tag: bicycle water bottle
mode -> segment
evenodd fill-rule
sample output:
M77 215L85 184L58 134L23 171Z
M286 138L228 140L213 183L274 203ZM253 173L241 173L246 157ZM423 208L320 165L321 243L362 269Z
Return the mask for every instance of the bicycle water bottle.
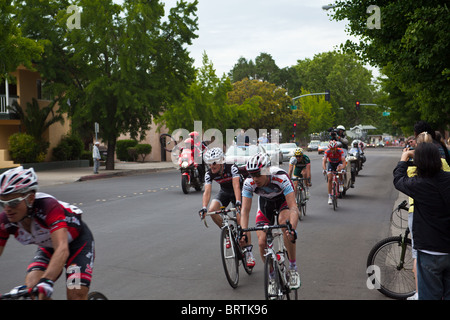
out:
M283 252L279 252L276 254L277 258L277 259L282 271L283 271L284 265L284 254Z

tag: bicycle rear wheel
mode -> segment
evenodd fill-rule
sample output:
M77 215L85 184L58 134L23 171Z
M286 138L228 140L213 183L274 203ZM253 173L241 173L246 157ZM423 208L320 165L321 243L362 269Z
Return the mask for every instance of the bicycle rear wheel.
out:
M369 279L373 279L371 283L376 286L377 290L386 296L395 299L405 299L411 296L415 293L415 277L413 271L413 264L411 240L408 237L405 241L404 263L401 263L402 249L402 236L396 236L384 239L377 243L371 250L368 256L367 263L367 267L372 266L379 267L379 279L374 279L375 271L368 273Z
M236 245L233 240L230 236L229 227L223 227L221 233L221 237L220 241L221 249L221 253L224 270L227 280L231 286L231 287L236 288L238 284L239 280L239 257L236 255L235 246Z

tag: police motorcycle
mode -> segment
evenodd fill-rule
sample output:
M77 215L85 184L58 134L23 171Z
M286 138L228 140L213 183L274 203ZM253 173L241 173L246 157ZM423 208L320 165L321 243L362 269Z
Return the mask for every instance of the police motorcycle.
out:
M171 152L172 162L177 164L181 174L181 187L184 194L189 194L190 188L194 188L197 191L202 191L204 184L204 177L205 171L202 159L203 145L202 143L196 143L192 136L194 135L191 133L189 138L183 141L183 143L178 144L175 138L168 134L161 134L160 137L161 145L164 150Z
M364 153L362 149L363 143L359 140L355 140L352 142L352 146L349 151L349 155L352 155L356 158L356 162L352 163L352 168L354 167L355 174L358 175L359 171L361 171L363 167L363 164L366 160Z

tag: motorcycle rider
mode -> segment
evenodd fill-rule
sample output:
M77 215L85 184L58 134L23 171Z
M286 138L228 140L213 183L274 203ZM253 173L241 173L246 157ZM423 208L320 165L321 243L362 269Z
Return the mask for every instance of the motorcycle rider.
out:
M224 163L224 156L223 151L217 147L207 151L204 156L204 161L207 165L209 167L205 175L205 188L202 200L202 209L198 212L203 220L204 214L208 212L207 207L211 198L212 181L216 181L220 186L220 191L213 199L209 207L209 211L218 211L222 206L227 207L230 202L233 203L238 210L237 215L237 222L240 223L241 194L242 178L236 165L228 163ZM248 267L252 268L256 265L251 250L247 252L246 262ZM214 214L216 215L210 215L215 224L220 228L222 227L222 219L220 215ZM248 234L248 241L246 245L251 245L251 238Z
M329 144L328 148L324 153L322 165L323 169L323 173L328 175L328 204L331 205L332 203L332 171L339 171L343 170L346 166L346 161L343 149L337 147L337 141L331 140ZM339 175L339 191L342 192L343 190L343 186L340 182L344 180L341 173ZM328 161L328 167L327 164L327 159Z
M331 132L331 136L330 140L334 140L341 143L340 148L343 149L345 157L346 155L347 157L348 149L348 140L345 136L345 132L346 130L344 126L342 125L338 125L335 130L332 130Z

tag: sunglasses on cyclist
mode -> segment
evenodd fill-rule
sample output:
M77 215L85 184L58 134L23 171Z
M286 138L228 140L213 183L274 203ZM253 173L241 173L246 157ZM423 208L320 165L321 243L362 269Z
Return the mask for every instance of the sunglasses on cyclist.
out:
M11 207L9 208L14 208L18 206L23 200L27 199L30 194L29 194L24 197L20 197L9 200L3 201L5 200L0 200L0 205L3 209L4 208L7 206Z

